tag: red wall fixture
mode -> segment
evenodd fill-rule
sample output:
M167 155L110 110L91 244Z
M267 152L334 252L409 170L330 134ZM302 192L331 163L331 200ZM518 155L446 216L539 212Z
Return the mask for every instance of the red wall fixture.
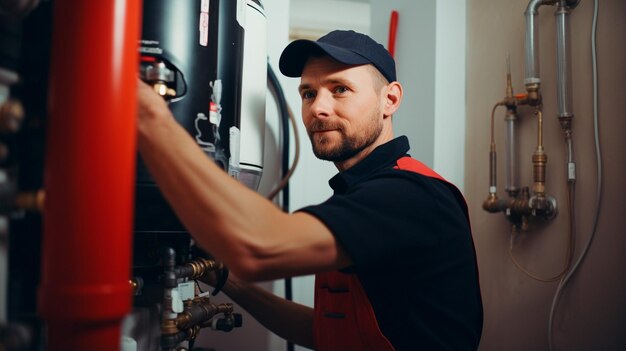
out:
M399 15L398 11L394 10L391 12L390 19L389 31L388 40L388 51L390 52L391 56L395 58L396 39L397 33L397 29L398 25Z
M137 44L139 37L142 1L131 0L90 1L56 0L54 6L52 53L50 76L45 168L46 201L44 211L42 278L38 293L38 310L47 327L46 350L117 350L120 346L121 319L130 312L132 300L130 283L133 210L136 148L136 85L138 61Z

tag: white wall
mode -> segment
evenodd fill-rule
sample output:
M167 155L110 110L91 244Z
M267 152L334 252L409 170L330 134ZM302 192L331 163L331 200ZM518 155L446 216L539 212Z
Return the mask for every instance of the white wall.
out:
M398 81L403 85L405 94L401 107L394 117L394 128L397 135L407 135L411 143L411 155L433 168L445 178L454 183L462 190L463 186L465 111L465 0L449 0L445 1L427 0L373 0L371 4L371 34L374 39L386 45L388 40L390 14L392 10L399 11L395 56Z
M448 180L455 184L460 190L464 191L465 135L466 105L466 4L466 0L436 1L436 18L435 83L434 117L435 121L433 168Z

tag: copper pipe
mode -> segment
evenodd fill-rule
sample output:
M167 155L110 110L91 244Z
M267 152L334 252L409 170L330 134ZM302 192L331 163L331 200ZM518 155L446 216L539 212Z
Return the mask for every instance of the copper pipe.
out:
M569 36L570 28L569 21L570 13L570 9L567 5L566 1L561 0L555 13L556 21L556 34L557 42L556 46L557 66L557 95L558 117L564 131L571 128L571 121L574 115L573 111L571 77L571 71L570 34Z
M206 273L210 271L214 271L223 269L224 267L223 263L216 261L202 258L198 258L186 264L188 266L192 268L193 272L192 276L188 277L193 280L202 276Z
M494 105L491 112L490 128L490 179L489 194L497 194L497 177L496 173L497 169L497 165L496 150L494 125L495 116L494 118L496 108L505 104L501 101Z
M45 195L44 190L35 190L37 191L24 192L18 193L15 198L15 208L21 209L29 211L42 212L44 207Z
M537 122L538 126L537 137L538 140L536 149L532 157L533 167L533 177L534 181L533 188L533 193L540 197L542 197L545 193L545 174L547 161L548 159L543 147L543 126L542 113L540 109L536 109L535 113L537 116Z
M20 128L24 117L24 109L22 104L19 100L13 99L7 99L4 103L0 104L0 133L13 133L18 132Z
M483 209L491 213L495 213L503 211L506 211L506 209L511 207L513 203L513 199L499 199L495 193L489 195L483 203Z
M209 299L202 298L194 300L192 305L183 312L178 315L174 320L177 328L181 330L192 327L196 325L199 325L211 319L216 315L222 313L233 313L233 305L230 303L221 304L217 305L210 302Z
M517 141L516 128L517 116L515 108L507 108L507 111L505 119L505 131L506 135L505 152L505 165L506 175L505 190L511 197L515 197L519 191L517 159L518 159Z
M536 20L539 7L543 5L553 5L558 1L554 0L530 0L524 13L526 22L525 43L525 61L526 65L525 69L526 73L525 82L528 86L528 84L540 83L539 54L539 41Z
M45 194L43 190L30 191L15 193L13 188L9 185L10 189L5 193L0 193L0 213L8 214L18 210L22 210L36 212L43 212Z

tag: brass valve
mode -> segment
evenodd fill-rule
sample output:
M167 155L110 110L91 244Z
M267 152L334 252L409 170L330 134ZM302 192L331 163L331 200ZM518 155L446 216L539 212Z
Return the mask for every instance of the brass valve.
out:
M0 105L0 133L13 133L17 132L20 128L24 117L24 108L19 100L9 99Z
M539 91L540 89L540 84L538 83L528 83L527 85L526 83L527 97L528 105L533 106L539 106L541 103L541 95Z

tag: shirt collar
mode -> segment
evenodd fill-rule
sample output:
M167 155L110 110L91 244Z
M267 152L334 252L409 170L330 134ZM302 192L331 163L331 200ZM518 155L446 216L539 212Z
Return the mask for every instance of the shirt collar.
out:
M406 155L410 147L407 136L401 136L377 147L367 156L357 164L346 170L337 174L329 180L330 187L337 193L342 193L365 177L376 172L381 169L389 167L395 164L396 160L402 156Z

